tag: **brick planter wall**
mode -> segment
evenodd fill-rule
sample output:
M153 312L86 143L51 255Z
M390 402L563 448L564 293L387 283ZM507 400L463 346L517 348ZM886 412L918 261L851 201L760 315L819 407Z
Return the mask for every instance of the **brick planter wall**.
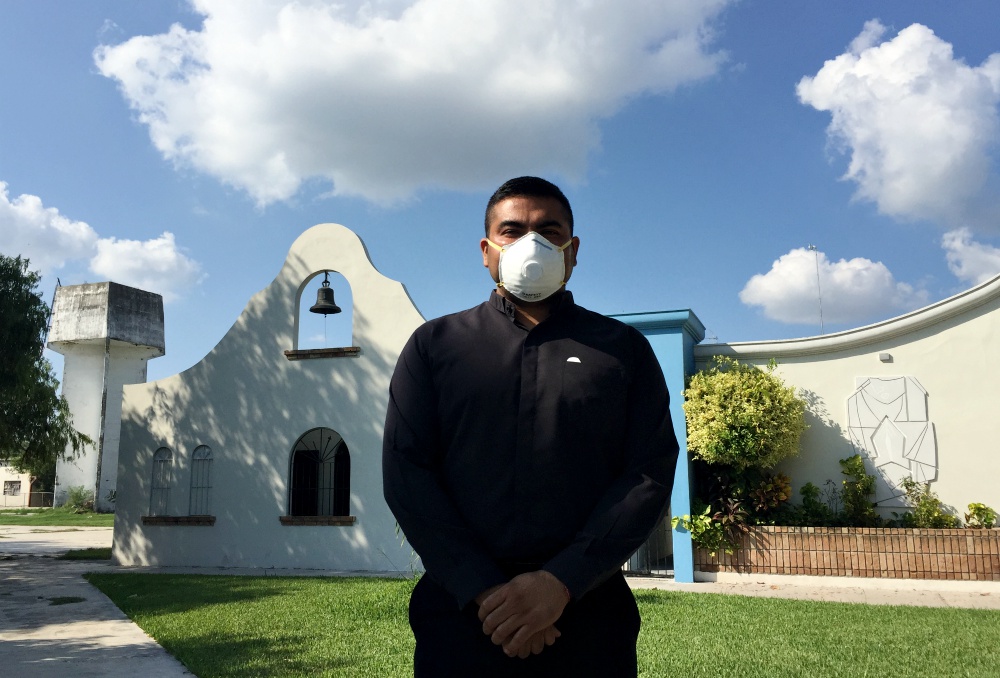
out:
M733 554L718 553L715 558L702 549L695 549L693 569L703 572L728 572L770 574L787 574L947 580L1000 581L1000 529L942 529L779 527L756 526L742 537L741 548Z

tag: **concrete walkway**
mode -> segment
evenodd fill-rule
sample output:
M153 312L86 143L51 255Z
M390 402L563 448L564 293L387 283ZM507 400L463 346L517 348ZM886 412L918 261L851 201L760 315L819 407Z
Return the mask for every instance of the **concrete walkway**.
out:
M828 602L935 607L945 607L1000 610L1000 582L942 581L774 575L730 575L722 575L719 580L710 582L676 583L672 579L628 577L633 589L654 589L703 593L729 594L773 598L787 598Z
M0 527L0 668L2 675L38 678L171 678L193 675L129 619L102 593L88 583L82 576L85 572L118 570L106 562L57 560L55 556L70 550L111 546L111 528Z
M63 561L54 557L70 550L111 546L111 528L0 527L0 674L38 678L133 678L171 678L193 675L125 616L106 596L82 579L85 572L189 572L207 574L260 574L264 571L185 568L121 568L102 561ZM633 588L873 604L1000 609L1000 582L949 582L837 578L730 575L720 581L683 584L660 578L628 577ZM298 570L286 573L314 576L333 573ZM287 572L268 570L267 575L279 575Z

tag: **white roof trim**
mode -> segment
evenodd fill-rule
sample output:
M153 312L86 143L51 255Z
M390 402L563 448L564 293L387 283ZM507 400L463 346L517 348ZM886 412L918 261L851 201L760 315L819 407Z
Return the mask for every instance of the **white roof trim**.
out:
M920 330L976 308L1000 297L1000 274L987 281L948 298L909 313L877 323L850 330L819 336L782 340L703 344L694 347L695 358L704 358L716 355L730 355L748 358L769 358L773 356L804 356L858 348Z

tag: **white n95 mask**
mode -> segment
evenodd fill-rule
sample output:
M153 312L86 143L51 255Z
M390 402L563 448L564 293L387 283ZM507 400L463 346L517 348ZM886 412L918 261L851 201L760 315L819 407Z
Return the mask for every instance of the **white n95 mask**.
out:
M506 290L516 298L529 302L539 301L549 297L565 285L565 269L564 250L571 244L572 240L560 247L553 244L535 232L529 232L509 245L501 246L487 239L491 246L500 251L499 266L499 279L497 286Z

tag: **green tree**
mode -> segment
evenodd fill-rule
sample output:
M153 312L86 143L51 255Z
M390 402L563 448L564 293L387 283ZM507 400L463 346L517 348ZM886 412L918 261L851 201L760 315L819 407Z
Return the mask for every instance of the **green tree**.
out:
M710 464L725 465L739 471L771 468L781 460L797 453L800 437L806 426L804 418L805 402L773 372L777 364L772 360L766 370L740 363L734 359L722 356L716 358L716 366L693 375L685 392L684 408L687 422L688 446L694 456Z
M54 475L56 460L62 454L76 455L92 440L74 429L67 401L57 394L58 383L47 360L42 357L49 309L37 290L40 277L38 273L29 270L29 261L20 257L10 257L0 254L0 460L8 460L18 469L40 479Z

